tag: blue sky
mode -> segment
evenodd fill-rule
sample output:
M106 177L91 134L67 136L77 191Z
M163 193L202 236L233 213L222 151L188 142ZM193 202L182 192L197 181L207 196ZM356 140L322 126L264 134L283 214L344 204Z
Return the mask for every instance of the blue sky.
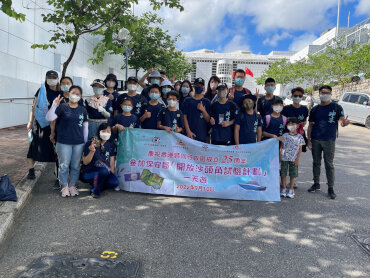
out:
M227 52L237 50L248 50L254 53L268 54L271 50L299 50L318 37L324 30L336 27L337 9L337 0L235 0L231 1L225 0L182 0L181 2L185 8L184 13L164 7L159 13L165 20L164 29L168 29L172 35L181 34L177 47L187 52L204 48L216 50L218 52ZM347 26L348 13L350 10L350 27L370 16L370 0L341 0L340 26ZM147 0L139 1L139 6L135 8L135 13L140 13L149 10Z

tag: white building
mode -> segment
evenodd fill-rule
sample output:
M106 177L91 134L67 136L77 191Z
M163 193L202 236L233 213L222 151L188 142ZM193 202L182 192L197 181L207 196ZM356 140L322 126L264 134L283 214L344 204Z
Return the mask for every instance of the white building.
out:
M46 7L46 0L36 1L13 1L13 6L16 11L26 14L26 20L22 23L0 12L0 124L0 128L24 124L28 122L33 97L42 82L44 82L45 74L48 70L55 70L60 73L62 69L61 65L67 58L71 49L71 45L57 45L57 49L40 50L42 49L32 49L31 45L35 43L47 43L51 35L48 31L54 29L54 25L43 23L41 15ZM90 86L91 82L96 78L104 79L108 73L113 73L117 75L119 79L124 79L125 72L120 69L124 62L123 56L110 56L105 58L103 62L97 65L93 65L86 61L92 57L92 51L99 39L88 35L79 39L76 52L67 70L67 75L73 78L75 84L82 86L85 96L92 94ZM22 3L30 8L29 9L23 8Z
M239 50L231 53L217 53L212 50L203 49L195 51L183 53L188 58L189 62L195 65L195 70L190 74L189 79L193 82L198 77L202 77L207 83L211 76L216 75L224 82L228 83L228 86L233 86L232 72L238 69L243 69L244 71L246 67L252 71L253 77L247 74L244 86L254 93L257 87L263 94L263 86L258 86L254 80L261 75L263 71L269 67L269 64L284 58L288 59L296 53L292 51L273 51L267 55L254 54L248 51ZM275 92L278 95L282 93L279 86Z

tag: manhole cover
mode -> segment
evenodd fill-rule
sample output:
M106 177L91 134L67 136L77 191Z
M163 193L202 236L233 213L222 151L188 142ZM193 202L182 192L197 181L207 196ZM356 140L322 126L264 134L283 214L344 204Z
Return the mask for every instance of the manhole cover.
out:
M131 278L135 278L138 276L140 264L135 261L127 261L108 259L75 257L63 256L49 256L39 258L30 265L27 271L23 272L19 277L20 278L32 277L33 278L75 278L90 277Z
M368 255L370 255L370 235L353 234L351 237L363 248Z

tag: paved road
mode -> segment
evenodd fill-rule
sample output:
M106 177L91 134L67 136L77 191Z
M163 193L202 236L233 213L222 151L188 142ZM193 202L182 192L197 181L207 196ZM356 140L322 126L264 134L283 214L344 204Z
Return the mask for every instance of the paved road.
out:
M159 196L118 192L109 192L97 200L90 198L86 189L79 198L62 199L53 189L52 165L48 168L35 189L31 200L19 218L13 236L0 251L0 277L15 277L33 260L43 255L66 254L89 256L97 256L106 250L117 251L121 259L141 261L140 277L366 277L370 277L370 258L349 236L354 233L370 234L370 155L370 131L362 127L352 125L341 129L336 155L337 200L333 201L326 198L326 186L322 184L323 192L310 195L306 190L311 184L311 158L309 152L303 156L295 199L278 202L259 202L201 199Z

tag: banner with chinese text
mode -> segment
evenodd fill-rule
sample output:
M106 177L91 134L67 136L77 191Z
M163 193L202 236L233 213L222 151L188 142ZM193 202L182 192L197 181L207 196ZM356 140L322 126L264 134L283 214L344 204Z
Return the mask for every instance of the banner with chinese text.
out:
M127 129L119 134L116 174L120 181L120 188L126 191L170 195L211 198L270 201L280 201L278 140L272 139L253 144L233 146L217 146L195 141L181 134L175 133L170 134L165 131L140 129Z

